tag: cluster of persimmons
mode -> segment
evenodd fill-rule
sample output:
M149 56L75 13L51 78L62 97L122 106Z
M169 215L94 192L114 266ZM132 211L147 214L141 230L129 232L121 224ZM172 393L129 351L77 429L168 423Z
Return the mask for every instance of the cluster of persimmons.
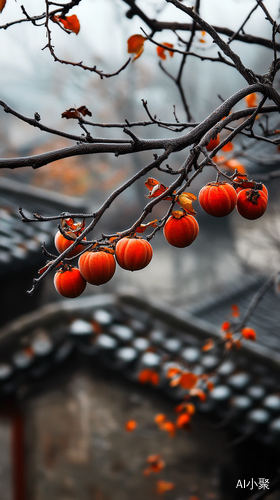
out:
M66 263L56 273L54 279L55 288L62 296L70 298L78 297L85 289L87 283L94 285L101 285L107 283L114 275L116 268L116 263L125 270L136 271L144 268L151 262L153 251L151 244L136 233L143 233L149 226L158 227L158 221L154 220L146 224L141 224L131 235L123 237L117 236L112 238L107 246L101 246L97 244L90 245L87 249L83 244L79 244L67 254L67 257L74 257L79 255L78 268ZM223 217L228 215L236 208L240 215L246 219L253 220L262 216L267 208L268 196L267 188L262 184L248 179L247 175L243 173L238 173L233 176L232 182L218 180L214 182L210 182L201 189L198 195L198 201L205 212L214 217ZM165 238L170 245L180 248L185 248L192 244L198 235L199 227L192 204L197 197L191 193L184 192L178 195L174 193L163 198L175 202L180 206L180 210L174 210L164 224L163 231ZM55 247L61 253L71 246L73 242L82 232L84 224L77 223L71 218L62 219L62 232L58 231L55 237ZM149 191L148 199L157 197L168 189L156 179L148 178L145 184Z

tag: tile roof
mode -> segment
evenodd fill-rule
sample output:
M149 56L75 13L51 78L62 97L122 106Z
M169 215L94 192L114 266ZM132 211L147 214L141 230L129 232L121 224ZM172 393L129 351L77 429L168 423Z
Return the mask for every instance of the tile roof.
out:
M232 428L242 436L253 435L264 444L274 446L280 439L280 356L264 348L249 345L221 362L222 353L218 347L208 352L203 352L201 348L208 336L219 338L217 331L207 323L153 301L146 301L130 295L115 296L103 294L73 300L66 300L45 306L37 311L16 320L0 330L0 401L12 395L20 400L36 384L77 356L82 364L94 360L104 365L107 369L119 372L127 379L139 384L139 374L148 369L158 374L159 382L154 387L176 402L180 402L188 392L179 386L171 387L166 376L169 367L175 367L198 374L208 373L214 384L214 389L209 391L207 400L203 403L195 396L194 401L198 411L208 415L217 422Z

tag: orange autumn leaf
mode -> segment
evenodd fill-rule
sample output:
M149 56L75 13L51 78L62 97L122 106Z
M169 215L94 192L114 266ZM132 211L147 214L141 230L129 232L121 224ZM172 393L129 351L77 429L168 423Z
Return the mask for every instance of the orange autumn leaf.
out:
M177 375L182 373L180 369L175 367L172 367L168 369L167 374L167 378L172 378Z
M192 396L196 396L201 400L199 401L203 402L205 401L207 397L205 393L205 392L198 388L193 388L192 390L191 388L190 395Z
M196 196L191 193L189 193L185 192L177 196L176 197L176 202L188 213L195 215L196 213L192 206L192 202L196 200L197 198Z
M169 435L170 439L171 438L175 437L176 432L176 428L173 422L169 421L167 421L160 425L160 429L166 431Z
M154 419L155 423L160 426L162 426L160 425L166 421L166 417L165 414L157 414Z
M214 346L215 345L213 339L208 339L202 348L202 351L206 352L207 351L211 350Z
M146 195L147 198L153 198L158 196L164 192L166 190L167 190L166 186L165 186L154 178L148 178L145 182L145 186L149 191L149 195ZM167 196L167 197L163 198L166 200L172 200L172 197Z
M195 406L191 403L181 403L175 407L175 412L178 413L185 412L189 414L189 415L193 415L194 414L196 410Z
M184 389L188 389L187 390L194 388L198 380L198 376L193 373L189 372L183 372L181 376L179 381L179 385Z
M147 228L151 226L153 227L157 227L157 224L158 220L156 219L150 222L145 224L141 224L141 225L137 227L136 232L139 233L143 233Z
M222 149L225 152L229 152L233 150L233 146L234 147L232 142L229 142L223 146Z
M165 481L166 480L158 480L156 484L156 491L159 495L163 494L167 491L173 490L175 486L174 483Z
M247 107L256 107L257 105L257 98L256 93L251 93L245 97L245 102L246 100Z
M206 385L207 385L207 389L211 392L214 388L215 387L213 382L212 381L208 381Z
M153 385L158 385L159 381L159 376L157 372L151 369L144 369L139 373L138 378L139 382L143 384L147 383L151 383Z
M0 0L0 14L2 12L6 4L6 0Z
M125 430L128 432L132 432L136 429L137 425L137 422L134 420L130 420L126 422L125 426Z
M160 58L164 60L166 60L166 50L168 50L170 57L173 57L174 53L173 51L167 49L169 48L173 48L173 44L167 43L168 42L161 44L163 45L167 48L160 47L162 46L157 46L157 53Z
M184 413L180 415L179 415L176 421L176 424L177 428L184 428L189 427L190 421L191 421L191 417L188 413Z
M231 306L231 311L232 311L231 313L233 317L239 317L240 315L240 313L238 305L234 304L232 305Z
M156 455L151 455L147 458L148 468L145 469L143 473L145 474L143 475L148 475L152 473L157 473L161 471L165 466L165 462L162 459L160 454L154 454Z
M127 50L129 54L135 54L134 58L131 60L134 61L140 57L144 50L144 42L148 39L144 37L140 34L135 34L130 37L127 41Z
M66 30L73 32L77 35L79 33L80 29L80 24L79 20L76 15L73 15L69 16L62 17L58 16L55 16L58 22L62 24Z
M253 328L245 327L246 328L242 328L241 331L242 336L247 340L255 341L256 339L256 333L254 329Z
M243 164L241 164L238 160L234 159L230 159L224 163L224 167L228 168L231 170L238 170L239 173L246 173L246 170Z

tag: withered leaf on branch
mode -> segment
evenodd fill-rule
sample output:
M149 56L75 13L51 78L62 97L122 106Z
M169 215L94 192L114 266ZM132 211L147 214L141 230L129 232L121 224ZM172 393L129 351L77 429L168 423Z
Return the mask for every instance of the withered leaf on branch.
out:
M177 203L187 212L193 215L197 214L196 213L192 206L192 202L196 200L197 198L194 194L185 192L179 195L175 198Z
M147 228L151 226L153 227L157 227L157 224L158 220L156 219L154 220L149 222L145 224L139 224L141 225L137 227L136 232L139 233L143 233Z
M147 187L149 191L149 195L146 195L147 198L153 198L157 197L163 193L167 190L167 187L155 179L153 178L148 178L146 182L145 181L145 186ZM167 196L167 197L163 198L166 200L172 200L172 198Z
M2 12L6 4L6 0L0 0L0 14Z
M92 116L92 114L85 105L84 105L77 108L70 108L61 114L62 118L73 119L77 119L81 118L81 114L83 116L89 115L87 116Z
M53 22L62 24L66 30L73 32L77 35L79 33L80 29L80 24L79 20L76 15L62 17L53 15L51 18Z

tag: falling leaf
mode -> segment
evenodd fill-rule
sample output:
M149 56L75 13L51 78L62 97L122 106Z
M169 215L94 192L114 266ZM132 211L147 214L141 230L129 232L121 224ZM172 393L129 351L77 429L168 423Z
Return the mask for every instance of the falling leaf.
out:
M165 466L165 462L162 459L160 454L154 454L156 455L151 455L147 457L148 468L145 469L143 473L145 474L143 475L148 475L151 473L157 473L161 471Z
M151 226L153 227L157 227L157 224L158 220L156 219L150 222L145 224L141 224L141 225L137 227L136 232L139 233L143 233L147 228Z
M224 152L228 152L232 151L234 147L232 142L229 142L223 146L222 149Z
M246 328L242 328L241 331L242 336L247 340L255 341L256 339L256 333L254 329L253 328L245 327Z
M185 192L181 194L177 196L176 195L176 200L179 205L187 212L193 215L197 214L196 213L192 206L193 200L194 202L197 198L196 196L191 193L189 193Z
M53 15L51 19L52 19L53 22L60 23L64 26L65 29L71 32L78 34L80 30L80 23L76 15L62 17Z
M175 407L175 412L178 413L185 412L192 416L195 412L196 411L195 406L191 403L181 403Z
M136 429L137 425L137 422L134 420L130 420L126 422L125 426L125 430L128 432L132 432Z
M177 375L182 373L180 369L175 367L172 367L168 369L167 374L167 378L172 378Z
M157 414L154 419L155 423L160 426L162 423L166 421L166 417L165 414Z
M2 12L6 4L6 0L0 0L0 14Z
M207 351L211 350L215 345L213 339L209 338L211 339L208 339L202 348L202 351L206 352Z
M159 495L163 494L167 491L173 490L175 486L174 483L163 480L158 480L156 484L156 491Z
M246 96L245 95L245 100L248 108L252 107L256 107L257 105L257 98L256 93L252 93Z
M135 54L134 58L131 60L134 61L140 57L144 50L144 42L148 39L144 37L140 34L135 34L137 35L132 35L127 41L127 50L129 54Z
M208 381L206 385L207 385L207 389L211 392L214 388L215 387L213 382L212 381Z
M150 369L144 369L139 373L138 378L139 382L143 384L147 383L151 383L153 385L158 385L159 383L159 377L158 373L154 370Z
M196 396L201 400L199 401L204 402L207 398L205 392L198 388L193 388L192 390L191 388L190 395L192 396Z
M240 315L240 313L238 305L234 304L232 305L231 306L231 315L234 317L239 317Z
M176 428L174 423L170 421L166 421L168 422L164 422L160 427L161 430L166 431L169 435L170 438L174 438L176 433Z
M246 170L243 164L241 164L238 160L234 159L229 159L231 160L227 160L224 164L224 167L228 168L231 170L238 170L239 173L246 173Z
M165 48L158 46L157 47L157 53L160 58L164 60L166 60L166 50L168 50L170 57L173 57L174 53L173 51L167 49L169 48L173 48L173 44L171 44L166 42L161 45L163 45L167 48Z
M188 428L191 421L191 416L185 412L177 417L176 423L176 427L179 428Z
M182 388L188 390L194 388L198 380L198 376L193 373L189 372L185 372L181 374L180 381L179 383Z

